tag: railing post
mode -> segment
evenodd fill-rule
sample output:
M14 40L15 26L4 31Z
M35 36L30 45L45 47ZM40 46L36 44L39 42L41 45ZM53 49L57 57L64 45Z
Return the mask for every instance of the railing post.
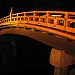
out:
M21 15L20 17L20 23L21 21Z
M39 17L39 25L41 21L41 17Z
M12 16L10 11L10 23L12 20Z
M57 24L58 26L58 21L55 16L54 23L54 28Z
M25 17L26 15L27 17L27 13L25 11L24 16L24 24L26 22ZM25 29L25 26L24 27Z
M36 12L37 11L34 11L33 16L33 24L35 21L35 16L37 15Z
M7 21L7 16L6 18L6 23Z
M25 20L25 16L28 14L24 13L24 22Z
M17 22L18 20L18 13L17 15Z
M50 12L48 10L46 13L46 22L48 26L48 17L50 16Z
M67 27L71 24L66 20L69 19L69 13L67 11L65 14L65 26L67 26Z
M29 23L30 19L28 15L27 14L28 19L28 23Z
M26 12L25 14L24 12L24 22L25 20Z
M18 23L18 12L17 14L17 23ZM17 30L19 26L18 24L17 24Z
M13 11L11 6L10 17L10 23L12 21L12 17Z

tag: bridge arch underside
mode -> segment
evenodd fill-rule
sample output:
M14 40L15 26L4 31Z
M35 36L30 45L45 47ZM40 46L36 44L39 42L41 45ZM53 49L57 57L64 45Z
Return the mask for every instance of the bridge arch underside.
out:
M69 54L73 56L75 56L75 41L70 41L66 38L65 37L61 37L61 36L50 33L44 31L32 29L33 28L26 28L22 27L24 28L14 28L4 29L0 31L0 35L7 34L16 34L26 36L41 42L54 48L60 50L64 51Z
M41 42L54 48L59 50L63 50L69 54L73 56L75 56L75 41L68 41L68 39L60 36L58 35L53 34L51 33L52 34L42 31L29 28L11 28L9 29L2 29L4 30L0 31L0 35L5 34L16 34L26 36Z

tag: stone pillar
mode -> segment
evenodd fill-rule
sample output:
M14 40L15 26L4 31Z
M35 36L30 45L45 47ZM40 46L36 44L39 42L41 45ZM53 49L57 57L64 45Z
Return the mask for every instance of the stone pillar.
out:
M54 65L55 67L55 69L54 74L57 75L67 75L68 71L68 66L74 64L75 62L75 58L72 56L66 53L65 52L65 51L52 48L50 55L50 59L49 60L50 64Z

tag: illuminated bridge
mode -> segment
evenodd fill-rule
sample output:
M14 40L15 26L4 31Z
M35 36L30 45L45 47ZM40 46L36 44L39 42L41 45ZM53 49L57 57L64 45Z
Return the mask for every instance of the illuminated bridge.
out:
M55 69L54 74L59 75L66 75L67 69L68 71L68 66L71 65L75 64L75 12L71 12L57 11L36 11L22 12L13 14L11 9L10 15L7 16L0 19L0 35L8 33L15 34L24 35L39 41L48 45L52 47L51 53L50 54L50 58L49 60L50 64L54 65L55 67Z

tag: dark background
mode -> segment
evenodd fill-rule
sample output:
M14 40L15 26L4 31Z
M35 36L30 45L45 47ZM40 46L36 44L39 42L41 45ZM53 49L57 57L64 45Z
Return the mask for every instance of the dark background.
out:
M14 34L3 34L5 35L1 35L0 38L0 75L12 75L14 74L19 75L17 74L26 75L49 75L53 74L54 70L55 67L49 63L49 58L51 50L52 47L48 46L47 45L35 40L25 36Z
M5 17L3 16L9 15L10 9L12 6L13 8L15 13L20 12L27 11L40 10L55 10L68 11L75 11L75 1L73 0L0 0L0 18Z

